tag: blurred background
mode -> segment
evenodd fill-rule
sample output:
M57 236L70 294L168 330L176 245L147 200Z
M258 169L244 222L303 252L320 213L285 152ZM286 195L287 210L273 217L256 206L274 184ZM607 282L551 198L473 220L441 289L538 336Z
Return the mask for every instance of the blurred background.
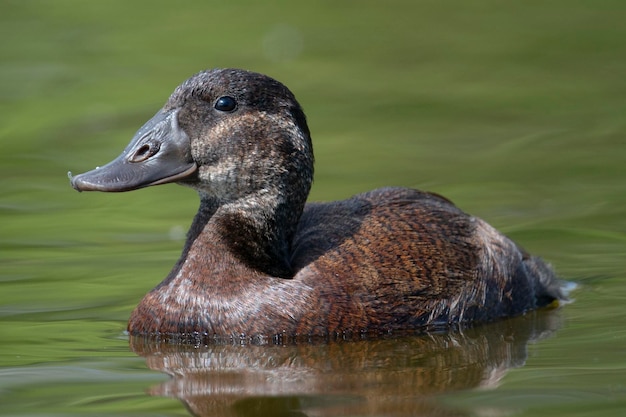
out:
M66 172L80 173L108 162L122 151L136 130L159 109L176 86L199 70L217 67L238 67L268 74L290 87L306 111L314 142L317 170L311 200L333 200L385 185L409 186L442 193L468 212L484 218L532 252L548 259L562 276L579 284L574 303L563 308L564 326L556 337L537 345L526 366L509 374L499 390L454 396L449 401L472 416L484 404L527 415L619 415L626 405L626 338L624 302L626 295L626 46L625 3L619 0L502 2L497 0L256 2L160 1L3 0L0 5L0 399L0 415L69 415L141 413L187 414L177 401L146 397L143 393L151 382L166 379L129 351L124 329L128 316L141 297L167 274L179 255L187 229L199 202L192 190L170 184L125 194L76 193L69 185Z

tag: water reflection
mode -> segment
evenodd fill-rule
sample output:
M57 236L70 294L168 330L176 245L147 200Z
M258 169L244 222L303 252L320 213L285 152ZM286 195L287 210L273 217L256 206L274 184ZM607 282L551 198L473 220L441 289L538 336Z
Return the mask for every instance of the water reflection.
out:
M145 358L149 367L171 375L172 379L150 389L150 395L173 397L182 401L194 416L334 416L350 414L367 415L432 415L445 416L466 415L466 411L451 410L437 403L435 394L480 387L493 389L510 368L522 366L526 361L528 344L552 335L561 326L559 311L537 311L525 316L458 332L352 342L261 346L253 345L214 345L201 347L152 344L137 338L131 338L131 349Z

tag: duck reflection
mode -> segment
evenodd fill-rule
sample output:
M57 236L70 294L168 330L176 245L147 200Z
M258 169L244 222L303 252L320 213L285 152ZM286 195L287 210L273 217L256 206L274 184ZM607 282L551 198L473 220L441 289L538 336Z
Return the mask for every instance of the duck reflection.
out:
M194 416L336 416L349 414L358 415L431 415L444 416L467 415L462 411L449 409L438 403L434 395L474 388L495 388L508 369L523 366L527 357L527 345L554 334L561 322L558 310L543 310L512 319L455 332L397 337L383 339L311 344L271 345L224 345L194 346L159 344L135 337L130 340L132 350L146 358L148 367L171 375L172 379L150 389L150 395L179 398Z

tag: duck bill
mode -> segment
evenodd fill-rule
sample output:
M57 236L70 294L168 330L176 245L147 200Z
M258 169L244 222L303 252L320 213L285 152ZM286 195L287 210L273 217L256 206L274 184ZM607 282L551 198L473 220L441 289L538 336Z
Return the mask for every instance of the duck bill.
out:
M191 156L191 147L189 138L178 124L177 109L168 111L159 111L156 115L140 128L122 154L106 165L76 176L69 175L72 187L78 191L124 192L150 186L178 181L188 177L195 173L197 166Z

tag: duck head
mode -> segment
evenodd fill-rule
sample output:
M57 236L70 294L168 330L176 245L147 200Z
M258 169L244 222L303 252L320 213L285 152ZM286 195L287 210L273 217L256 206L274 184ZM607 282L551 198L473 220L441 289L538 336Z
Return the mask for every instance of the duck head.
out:
M78 191L122 192L150 186L174 182L192 187L198 191L203 199L217 200L222 204L231 203L252 196L272 195L274 199L284 196L293 206L295 194L307 196L312 181L313 157L310 135L302 109L291 92L281 83L264 75L237 69L217 69L198 73L187 80L175 90L161 110L140 128L122 154L106 165L70 178L72 187Z
M289 277L294 273L290 265L290 246L311 186L313 174L313 154L310 135L303 110L291 92L281 83L264 75L237 69L217 69L198 73L176 88L162 109L139 130L121 155L106 165L70 178L72 187L79 191L95 191L116 192L133 190L149 186L174 182L197 189L201 198L201 205L189 235L190 240L210 221L210 239L223 241L238 258L252 268L274 276Z

